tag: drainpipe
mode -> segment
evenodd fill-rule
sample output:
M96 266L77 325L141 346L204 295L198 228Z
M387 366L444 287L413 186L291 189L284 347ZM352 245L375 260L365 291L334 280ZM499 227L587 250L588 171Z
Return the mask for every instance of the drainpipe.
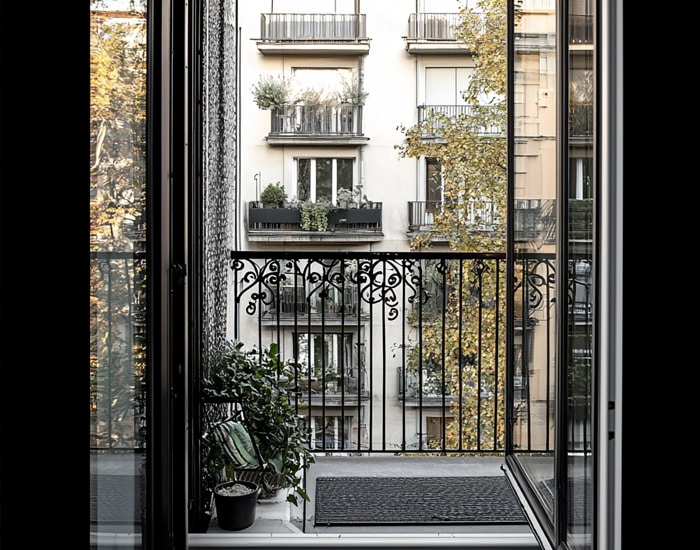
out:
M365 181L364 174L364 146L360 144L358 151L358 160L359 164L358 169L358 179L360 187L362 191L362 195L366 194L364 185ZM364 70L364 55L358 55L358 91L360 98L363 90ZM357 9L359 9L359 0L356 0ZM362 202L362 196L359 196L360 202Z
M414 115L416 123L418 123L418 113L419 85L420 70L419 65L419 56L417 53L414 57L415 73L415 85L414 96L416 105L413 107L415 108ZM425 161L418 157L416 164L416 187L415 192L416 200L424 200L428 197L422 197L421 174L421 163ZM423 103L425 103L425 96L423 99ZM424 82L424 88L426 86Z

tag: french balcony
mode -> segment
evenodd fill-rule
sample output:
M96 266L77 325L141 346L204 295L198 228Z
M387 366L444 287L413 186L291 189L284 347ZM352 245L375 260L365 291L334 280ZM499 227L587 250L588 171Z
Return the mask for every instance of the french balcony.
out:
M465 44L456 38L455 31L460 21L460 15L456 13L413 13L409 15L408 28L408 34L405 38L406 50L409 54L464 54L470 52Z
M359 208L336 209L328 213L328 231L309 230L303 229L300 209L295 207L281 208L264 207L260 201L249 201L248 206L248 240L252 242L270 243L289 242L301 242L326 244L330 242L341 243L376 242L383 240L382 223L382 202L370 202Z
M274 13L262 13L261 18L260 38L255 41L258 49L262 55L290 55L294 54L305 55L365 55L369 53L370 42L367 36L365 14L338 14Z
M423 139L438 139L442 137L444 128L462 119L471 126L472 131L483 137L505 137L505 113L501 107L496 105L481 105L477 106L467 105L418 105L418 124L426 124Z
M270 131L266 139L269 145L277 146L284 145L315 145L334 146L361 145L365 144L370 140L362 133L362 106L351 104L329 105L319 104L317 105L286 105L282 107L271 109L271 122Z

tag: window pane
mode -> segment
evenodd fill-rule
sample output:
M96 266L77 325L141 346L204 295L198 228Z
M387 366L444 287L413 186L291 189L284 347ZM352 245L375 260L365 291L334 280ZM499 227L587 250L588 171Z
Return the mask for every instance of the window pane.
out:
M513 314L515 358L513 377L514 397L514 423L513 434L515 454L538 496L551 527L554 523L555 460L556 362L556 336L558 327L553 304L557 302L555 262L558 244L556 240L558 189L556 165L556 97L555 82L557 78L556 19L555 3L551 3L552 10L522 10L514 23L513 97L514 145L511 171L514 179L513 197L514 241L514 275L517 282ZM529 32L533 28L539 29L537 33Z
M146 428L146 295L147 268L145 256L146 244L146 45L147 41L146 2L127 3L108 0L91 6L91 93L90 116L91 138L90 215L90 298L91 302L90 343L90 530L97 536L94 548L112 547L115 534L136 533L136 537L123 539L123 547L142 548L140 537L145 516Z
M594 3L573 0L570 5L569 20L570 39L578 47L568 50L568 156L570 160L567 185L568 193L568 256L567 285L570 294L566 313L567 317L569 354L566 358L567 402L566 432L567 436L567 505L567 541L571 548L588 549L593 547L593 440L592 389L596 371L594 346L595 318L592 314L596 291L594 274L593 237L593 216L596 206L596 198L593 114L595 110L595 88L593 27Z
M332 200L332 159L316 159L316 201L324 199L330 201Z
M342 189L353 190L353 159L337 159L337 188Z
M298 199L301 201L310 200L310 189L311 183L310 179L311 169L311 159L299 159L298 162L297 187Z

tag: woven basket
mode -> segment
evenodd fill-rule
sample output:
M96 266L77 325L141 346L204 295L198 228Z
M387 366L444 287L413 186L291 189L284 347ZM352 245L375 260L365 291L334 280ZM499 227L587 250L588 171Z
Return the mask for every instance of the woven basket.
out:
M282 487L282 477L270 472L264 472L259 469L236 469L236 479L243 481L250 481L256 483L261 489L259 499L266 499L275 496Z

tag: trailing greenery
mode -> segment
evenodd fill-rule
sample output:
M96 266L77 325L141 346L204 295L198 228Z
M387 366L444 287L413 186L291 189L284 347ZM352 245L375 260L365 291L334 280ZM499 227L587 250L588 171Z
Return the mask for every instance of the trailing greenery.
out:
M329 201L323 199L315 202L309 201L302 201L298 203L301 215L301 225L303 229L308 230L328 231L328 214L338 208Z
M274 343L260 351L247 351L242 342L232 341L226 344L224 349L209 359L207 373L202 382L202 392L204 399L221 405L209 403L214 411L226 403L236 404L241 407L242 423L258 448L262 464L263 484L271 480L276 484L268 489L292 489L286 500L296 505L299 498L310 500L303 486L303 471L316 460L309 449L310 429L296 412L296 408L284 386L287 381L293 380L297 365L291 361L284 361L280 358L278 345ZM210 419L203 440L203 460L204 486L209 490L223 481L236 479L236 470L226 461L224 449L210 433L215 422Z

